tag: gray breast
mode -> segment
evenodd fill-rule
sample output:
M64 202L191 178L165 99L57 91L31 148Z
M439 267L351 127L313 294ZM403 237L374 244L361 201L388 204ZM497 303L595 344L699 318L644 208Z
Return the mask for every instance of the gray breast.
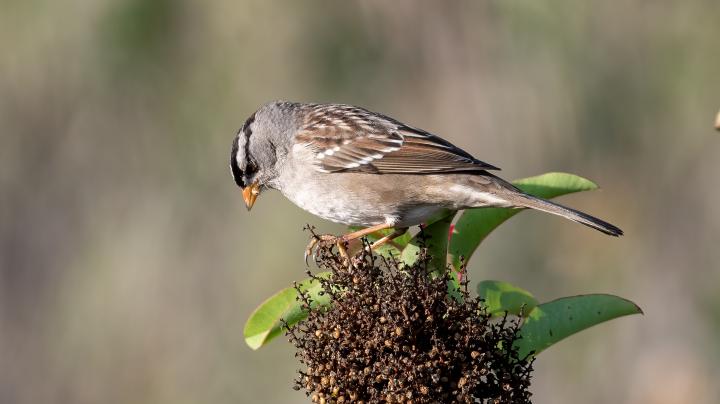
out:
M348 225L368 226L386 223L399 227L407 227L421 223L445 209L459 209L463 205L453 198L458 196L448 194L448 179L455 176L426 175L376 174L356 172L323 173L315 170L313 166L302 161L298 162L297 154L288 159L276 181L276 187L290 200L303 209L324 219Z

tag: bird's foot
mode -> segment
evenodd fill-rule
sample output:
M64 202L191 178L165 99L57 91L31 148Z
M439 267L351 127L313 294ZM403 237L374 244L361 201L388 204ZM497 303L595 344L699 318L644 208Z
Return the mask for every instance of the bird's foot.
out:
M308 257L312 257L315 262L318 249L322 247L326 248L330 248L334 245L337 246L339 254L345 263L349 262L349 256L347 250L347 241L344 236L337 236L329 234L315 234L312 229L308 229L312 232L312 237L305 250L304 259L307 266L308 264Z

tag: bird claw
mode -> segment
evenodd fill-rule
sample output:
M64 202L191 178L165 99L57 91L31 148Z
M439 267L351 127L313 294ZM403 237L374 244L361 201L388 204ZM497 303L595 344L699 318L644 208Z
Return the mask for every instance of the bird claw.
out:
M308 259L309 256L312 256L313 260L315 260L315 253L313 250L319 241L319 238L316 236L314 234L311 240L306 248L304 252L304 259L306 266L309 266Z
M349 257L345 245L346 241L343 237L339 237L328 234L324 234L318 235L313 233L312 237L305 250L304 255L304 260L307 266L309 265L308 261L308 257L312 257L313 261L316 261L317 250L321 246L330 246L334 243L337 247L340 255L344 261L349 262Z
M363 260L364 260L363 256L362 251L349 258L349 265L356 269L360 269L363 265Z

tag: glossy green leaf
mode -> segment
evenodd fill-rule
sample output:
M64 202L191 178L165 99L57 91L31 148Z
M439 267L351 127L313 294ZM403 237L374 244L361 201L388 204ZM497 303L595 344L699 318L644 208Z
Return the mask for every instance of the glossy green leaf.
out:
M303 310L301 304L298 300L298 291L293 287L288 287L275 294L257 307L245 324L244 333L245 341L250 348L257 349L263 346L283 332L283 325L282 320L293 326L307 317L307 312ZM301 290L307 292L313 308L318 307L330 305L330 296L326 294L321 294L322 288L319 282L313 279L307 279L299 284ZM329 276L329 272L324 272L317 275L324 278Z
M427 249L428 254L431 258L428 264L428 270L439 274L447 270L447 253L449 229L455 213L445 214L447 215L426 226L423 230L410 240L402 252L401 257L402 262L408 265L416 264L420 250L424 247Z
M449 252L453 266L457 271L461 265L461 257L467 262L481 242L496 228L511 217L520 212L522 209L495 208L466 209L455 224L450 244ZM575 175L564 173L548 173L542 175L513 181L513 184L522 190L532 195L546 199L550 199L559 196L571 193L596 189L597 185L591 181Z
M619 317L634 314L642 314L642 310L633 302L616 296L605 294L589 294L562 298L538 305L528 316L524 321L520 333L521 338L515 344L519 350L520 358L532 353L537 354L561 340L571 335L600 323Z
M489 313L493 315L503 315L507 312L511 314L527 316L539 303L531 293L526 290L503 281L487 280L480 282L477 287L478 295L483 299Z

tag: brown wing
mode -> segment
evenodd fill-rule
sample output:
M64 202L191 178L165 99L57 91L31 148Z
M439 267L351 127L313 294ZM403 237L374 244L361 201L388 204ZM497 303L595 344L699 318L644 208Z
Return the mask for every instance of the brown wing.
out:
M471 155L439 137L418 129L407 126L391 118L356 107L336 104L315 104L307 106L302 124L296 136L296 143L309 149L315 154L314 162L318 170L324 172L353 171L362 171L375 173L420 174L490 170L497 170L498 168L473 158Z

